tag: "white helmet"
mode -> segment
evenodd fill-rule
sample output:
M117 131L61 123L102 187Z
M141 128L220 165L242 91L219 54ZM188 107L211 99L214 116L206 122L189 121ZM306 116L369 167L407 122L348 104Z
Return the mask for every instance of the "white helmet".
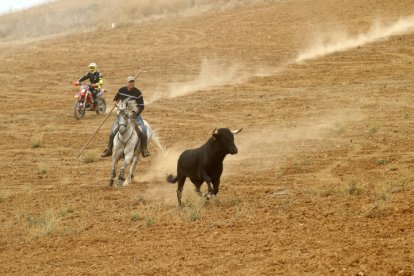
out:
M89 66L89 70L92 74L93 73L95 72L97 67L96 63L90 63Z

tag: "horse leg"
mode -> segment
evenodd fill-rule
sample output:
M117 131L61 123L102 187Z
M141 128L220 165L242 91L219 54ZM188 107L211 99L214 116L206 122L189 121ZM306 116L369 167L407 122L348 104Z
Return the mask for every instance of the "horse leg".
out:
M128 176L126 180L123 184L123 186L128 186L130 182L131 183L134 176L134 170L135 172L136 165L138 161L138 156L134 156L132 160L132 164L130 166L130 170Z
M112 157L112 168L111 177L109 181L109 187L112 187L114 182L114 179L116 175L116 172L118 160L118 155L116 154L115 153Z
M123 183L125 180L125 175L126 167L131 163L133 156L133 152L125 155L125 158L123 162L122 163L120 173L118 177L118 186L119 188L122 187Z

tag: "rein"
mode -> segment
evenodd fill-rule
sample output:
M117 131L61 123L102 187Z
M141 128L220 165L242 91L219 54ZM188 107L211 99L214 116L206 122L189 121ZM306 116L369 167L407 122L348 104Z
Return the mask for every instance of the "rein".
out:
M132 137L134 133L134 129L131 133L131 135L129 137L126 142L122 141L120 138L120 134L118 131L118 139L125 147L126 145L130 140ZM130 128L130 125L121 124L126 126L126 128Z

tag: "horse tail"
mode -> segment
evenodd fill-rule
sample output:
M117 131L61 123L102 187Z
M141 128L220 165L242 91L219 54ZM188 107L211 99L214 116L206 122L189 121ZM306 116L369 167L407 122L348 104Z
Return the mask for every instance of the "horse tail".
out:
M143 120L145 125L147 129L148 140L148 144L152 141L157 147L160 152L164 155L166 154L166 148L161 144L159 136L158 136L156 131L152 129L149 123L145 120Z
M163 147L160 141L160 139L155 131L153 131L152 135L151 140L157 147L162 154L164 155L166 154L166 150L164 146Z
M177 182L178 180L178 175L174 177L171 173L170 175L167 176L167 180L168 182L173 184Z

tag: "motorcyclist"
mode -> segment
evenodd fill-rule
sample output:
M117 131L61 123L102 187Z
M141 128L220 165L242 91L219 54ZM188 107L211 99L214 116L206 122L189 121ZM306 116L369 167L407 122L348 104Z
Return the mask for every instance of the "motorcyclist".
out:
M118 92L115 96L113 100L114 102L118 102L118 100L124 100L129 97L136 100L138 109L136 116L136 123L140 125L142 131L141 134L142 147L141 149L143 158L150 156L147 146L147 129L141 116L140 115L144 109L144 102L142 93L139 89L135 87L135 77L131 76L128 76L127 81L127 86L120 88ZM118 119L113 123L109 137L108 146L102 154L101 157L107 157L112 155L113 141L116 134L118 132L119 124Z
M95 102L97 94L98 94L103 84L103 77L101 73L97 71L97 67L96 63L90 63L89 66L89 72L79 79L78 83L80 84L82 82L88 79L90 80L89 90L92 92L93 102Z

